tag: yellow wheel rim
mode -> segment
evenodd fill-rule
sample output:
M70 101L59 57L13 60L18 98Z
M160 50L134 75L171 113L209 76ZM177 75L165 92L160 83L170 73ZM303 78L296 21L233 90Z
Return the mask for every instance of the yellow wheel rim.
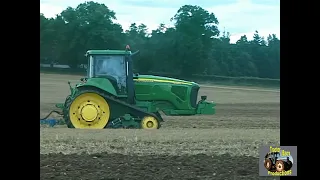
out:
M71 123L72 123L75 128L84 129L102 129L107 125L110 115L110 109L108 104L104 98L99 95L95 93L85 93L80 95L72 102L72 103L70 107L69 115Z
M159 125L158 121L153 117L151 116L147 116L143 118L141 122L141 127L144 129L158 129Z

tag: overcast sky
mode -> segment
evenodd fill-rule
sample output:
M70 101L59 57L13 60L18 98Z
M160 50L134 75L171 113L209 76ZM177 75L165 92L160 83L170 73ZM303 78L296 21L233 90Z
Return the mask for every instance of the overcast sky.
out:
M280 0L203 0L199 1L195 0L95 0L95 2L103 3L116 13L117 21L126 30L129 26L133 22L146 24L150 30L156 29L160 23L171 25L170 19L182 5L190 4L191 5L198 5L210 12L213 12L219 21L219 27L220 31L226 30L231 33L231 42L235 42L241 37L239 36L246 34L250 40L251 39L255 30L258 30L260 35L267 37L268 34L276 34L279 39L280 37ZM44 14L47 17L54 17L69 6L74 7L81 3L85 2L85 0L40 0L40 12Z

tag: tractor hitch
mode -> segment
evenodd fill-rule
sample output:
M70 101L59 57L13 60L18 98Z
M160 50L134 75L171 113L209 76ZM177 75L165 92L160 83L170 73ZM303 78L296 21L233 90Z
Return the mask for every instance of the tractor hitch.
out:
M39 120L44 120L48 118L52 113L56 113L60 115L63 115L63 113L59 111L53 110L48 114L48 115L43 118L42 118Z

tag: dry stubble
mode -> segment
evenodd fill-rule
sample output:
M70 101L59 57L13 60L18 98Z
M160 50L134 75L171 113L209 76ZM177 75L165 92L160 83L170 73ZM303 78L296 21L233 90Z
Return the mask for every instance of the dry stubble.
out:
M40 179L83 179L205 179L279 179L272 177L258 177L258 151L260 146L266 144L280 145L280 113L279 92L259 91L210 87L201 87L200 95L208 95L208 100L214 100L217 104L217 114L212 116L170 117L164 117L165 121L162 129L156 131L109 129L96 131L92 130L83 130L69 129L65 127L47 128L40 128ZM40 74L40 116L42 117L54 108L55 103L63 102L69 91L67 80L77 81L81 77L64 75L54 75ZM55 154L60 152L64 154Z
M264 144L279 144L280 140L280 105L279 101L280 97L280 92L274 92L251 90L219 88L212 88L207 86L201 88L199 95L207 95L209 101L213 101L217 103L217 114L212 116L169 117L164 117L165 121L162 129L152 132L141 130L104 130L96 131L68 129L64 127L52 128L40 128L40 153L54 153L61 152L66 154L83 152L92 153L100 152L130 154L197 154L201 153L208 154L222 154L227 152L234 155L241 154L253 156L257 156L259 147ZM40 74L40 116L43 116L54 108L55 103L63 102L69 91L67 81L75 82L79 80L80 76L60 75Z

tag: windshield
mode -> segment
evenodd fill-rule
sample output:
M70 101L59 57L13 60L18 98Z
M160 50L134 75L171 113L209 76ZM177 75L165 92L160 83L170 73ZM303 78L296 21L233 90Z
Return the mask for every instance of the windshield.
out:
M125 60L124 56L110 55L106 55L102 56L96 56L94 57L95 61L95 75L98 76L112 76L117 82L119 89L123 88L121 87L126 87L126 75Z

